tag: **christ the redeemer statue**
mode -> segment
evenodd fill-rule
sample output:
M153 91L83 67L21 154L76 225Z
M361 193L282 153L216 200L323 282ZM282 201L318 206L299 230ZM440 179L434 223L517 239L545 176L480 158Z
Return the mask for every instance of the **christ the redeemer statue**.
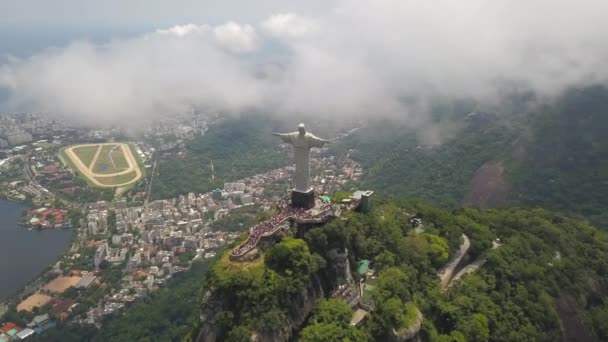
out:
M301 123L298 127L298 131L290 133L274 133L274 135L281 137L285 143L288 143L294 146L294 152L296 164L295 183L295 188L292 194L292 205L299 207L304 207L308 209L314 206L314 192L310 185L309 150L313 147L321 147L330 141L317 137L310 133L306 132L305 125Z

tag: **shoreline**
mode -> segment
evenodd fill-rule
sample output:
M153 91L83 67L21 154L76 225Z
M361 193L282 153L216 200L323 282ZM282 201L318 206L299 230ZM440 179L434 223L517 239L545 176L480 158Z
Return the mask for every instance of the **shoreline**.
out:
M73 228L57 229L61 231L71 229L70 240L64 251L61 253L32 279L20 286L18 290L4 298L0 299L0 318L2 318L6 313L11 305L16 305L23 298L36 292L46 284L45 278L53 273L53 267L65 257L77 244L78 229L74 227ZM0 200L28 206L31 207L31 205L22 201L18 201L5 198L1 195ZM16 229L23 229L27 226L22 225L17 220L16 225ZM54 229L40 229L43 230L56 230Z
M74 230L71 235L71 240L69 245L65 252L60 255L54 262L50 264L32 280L31 280L21 287L16 293L12 294L5 298L0 300L0 319L6 313L11 305L16 304L24 298L34 293L48 283L44 281L45 277L51 273L55 265L64 258L69 251L74 247Z

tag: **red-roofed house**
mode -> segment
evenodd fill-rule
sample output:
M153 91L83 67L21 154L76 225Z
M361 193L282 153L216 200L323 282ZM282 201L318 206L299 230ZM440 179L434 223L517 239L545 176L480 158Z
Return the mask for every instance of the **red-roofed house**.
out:
M12 322L7 322L9 323L4 324L0 329L2 332L6 333L10 330L14 328L16 325L16 324Z

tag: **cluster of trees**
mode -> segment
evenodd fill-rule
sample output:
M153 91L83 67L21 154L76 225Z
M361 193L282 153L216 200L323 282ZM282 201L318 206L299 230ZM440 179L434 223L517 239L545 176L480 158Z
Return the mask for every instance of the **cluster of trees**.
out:
M402 123L387 121L377 121L363 128L332 147L339 156L352 148L351 157L362 164L366 173L362 186L377 191L383 195L398 198L416 198L444 207L453 207L458 206L467 192L471 179L479 167L488 161L499 160L509 154L510 143L517 137L518 132L511 129L501 118L485 113L467 116L476 107L457 103L443 105L435 109L435 128L446 128L447 132L432 140L432 133L423 129L415 129Z
M300 341L305 342L330 341L349 341L353 342L362 341L368 341L369 337L366 333L350 325L352 313L351 309L343 300L337 299L322 299L318 304L311 318L310 322L301 332L300 337Z
M608 90L602 86L570 90L555 103L544 107L531 119L529 125L534 132L526 145L526 153L521 161L515 160L511 162L510 176L518 195L514 204L541 206L561 211L571 211L582 215L603 228L608 227L608 214L605 210L605 204L608 200L608 184L604 175L608 167L608 138L605 133L608 128Z
M362 330L350 327L350 309L344 310L345 303L338 300L322 301L312 317L309 325L302 330L300 337L304 341L349 339L355 341L386 338L391 331L405 329L417 321L419 311L423 311L439 297L437 271L460 245L462 234L466 232L471 237L473 253L481 254L489 248L495 236L486 224L477 222L466 215L453 213L414 202L391 202L378 202L377 207L369 214L352 214L348 221L335 220L326 225L308 230L301 240L288 237L267 250L262 259L242 264L229 262L226 254L207 275L205 288L213 292L213 298L220 298L219 303L215 301L203 303L203 310L209 317L207 323L216 327L221 339L233 341L247 340L253 333L270 334L289 322L289 315L295 304L294 300L311 284L311 278L323 279L330 288L344 281L341 274L335 274L334 267L328 267L332 248L348 248L352 265L358 258L374 259L374 267L379 273L377 286L372 295L376 310ZM415 216L424 220L424 230L416 233L410 222ZM213 312L206 312L206 307L213 308ZM434 296L432 300L427 299L428 293ZM335 314L335 320L329 319Z
M118 231L116 227L116 211L114 210L108 210L107 221L107 229L110 236L118 233Z
M84 217L83 212L77 209L69 209L67 217L67 221L75 227L78 227L82 218ZM55 206L58 207L62 207L60 206Z
M197 313L200 302L200 294L202 286L201 278L205 275L212 261L194 262L191 271L175 275L166 287L159 289L141 302L135 304L123 314L117 314L107 320L101 330L94 327L60 323L56 328L50 329L39 335L35 335L32 341L64 341L68 342L95 341L180 341L189 332L197 317ZM98 286L86 290L91 292L83 298L97 300L100 294Z
M152 193L155 199L175 197L180 194L191 192L206 192L218 187L222 188L224 182L240 179L245 177L279 167L286 163L286 155L277 148L279 141L271 135L276 124L267 118L252 115L236 119L226 119L204 135L197 137L188 145L185 153L160 159L157 166L158 177L154 178ZM210 164L212 161L215 171L215 180L212 180Z
M395 267L389 267L381 272L378 278L377 288L373 290L371 295L375 307L375 311L363 330L367 332L378 339L387 339L389 334L406 329L415 324L418 319L417 315L419 311L413 300L414 293L408 283L415 281L415 270L411 268Z
M256 223L264 220L268 214L263 211L260 207L254 206L246 206L232 210L229 215L217 220L212 223L211 227L216 230L229 231L242 231L247 229Z
M58 193L69 200L82 203L87 203L101 200L110 201L114 198L114 189L110 188L97 188L90 185L83 177L79 175L79 171L74 171L74 175L68 174L65 178L66 183L61 180L52 182L45 182L43 185L47 187L55 193ZM60 193L58 190L64 188L76 185L77 189L74 193Z
M228 341L248 341L253 332L264 334L272 334L288 323L289 312L294 309L295 300L310 283L310 276L326 265L320 263L320 257L310 253L308 246L303 240L288 237L266 251L263 260L241 264L232 263L228 259L228 254L224 255L209 272L205 280L205 289L213 292L214 301L203 303L203 313L208 316L207 324L211 324L219 334L218 339Z
M433 341L509 341L520 340L553 341L562 339L562 322L579 322L567 325L565 333L567 337L605 339L607 331L605 321L607 304L603 295L608 289L608 236L581 219L540 209L518 209L488 210L464 209L448 210L435 208L416 202L401 202L392 201L379 204L369 215L353 214L348 222L337 221L309 231L305 237L312 252L325 256L324 252L333 247L349 248L351 263L360 258L374 259L374 268L379 274L377 288L371 293L375 307L374 315L360 328L374 340L385 340L392 329L398 330L411 324L416 307L425 315L421 333L424 338ZM445 291L440 288L437 272L445 262L445 252L452 254L459 244L462 232L471 238L470 254L467 262L480 258L487 260L476 273L466 276ZM413 229L407 216L422 218L424 231ZM493 249L492 242L497 236L502 240L501 246Z
M339 154L351 149L355 149L351 156L362 164L367 172L363 185L387 196L398 198L417 198L442 207L457 207L462 203L470 188L472 179L478 169L486 162L502 162L507 189L499 205L540 206L550 209L580 214L601 227L608 225L608 217L603 204L608 201L608 184L603 176L608 168L608 138L604 133L608 128L608 88L596 86L569 90L553 102L541 105L529 94L506 99L489 113L475 110L475 106L455 104L441 106L433 111L434 128L450 127L440 144L430 141L426 129L416 130L391 122L378 122L360 130L332 148Z

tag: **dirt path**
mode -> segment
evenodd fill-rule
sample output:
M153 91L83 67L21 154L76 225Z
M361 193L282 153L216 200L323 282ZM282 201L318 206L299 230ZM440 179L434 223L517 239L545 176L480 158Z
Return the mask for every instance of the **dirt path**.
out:
M463 268L449 281L448 286L450 286L456 281L460 279L464 276L471 273L477 271L486 261L485 257L481 259L478 259L471 263L467 265Z
M115 146L115 147L111 149L108 153L108 158L109 156L110 161L112 164L113 168L117 170L119 168L117 168L112 156L112 154L116 148L118 146Z
M461 261L468 251L470 247L470 239L463 233L463 241L460 246L459 250L457 252L448 263L438 274L440 278L441 282L441 286L444 290L448 285L453 275L455 269Z
M93 168L96 163L98 158L101 153L102 148L103 150L103 146L104 145L100 144L97 149L95 154L92 160L88 166L86 166L88 170L89 169L93 169ZM84 166L84 163L83 164Z
M76 166L80 172L86 176L91 182L100 187L117 187L129 185L141 179L142 173L128 145L123 143L104 143L102 144L94 144L78 145L70 147L65 150L65 153ZM112 174L101 174L95 173L91 170L95 164L103 147L109 145L117 145L121 146L123 153L128 164L128 169ZM100 145L89 167L86 166L73 150L77 147L86 146L91 146L94 145ZM98 178L108 178L118 176L129 173L135 171L136 175L132 180L119 184L106 185L98 181Z

